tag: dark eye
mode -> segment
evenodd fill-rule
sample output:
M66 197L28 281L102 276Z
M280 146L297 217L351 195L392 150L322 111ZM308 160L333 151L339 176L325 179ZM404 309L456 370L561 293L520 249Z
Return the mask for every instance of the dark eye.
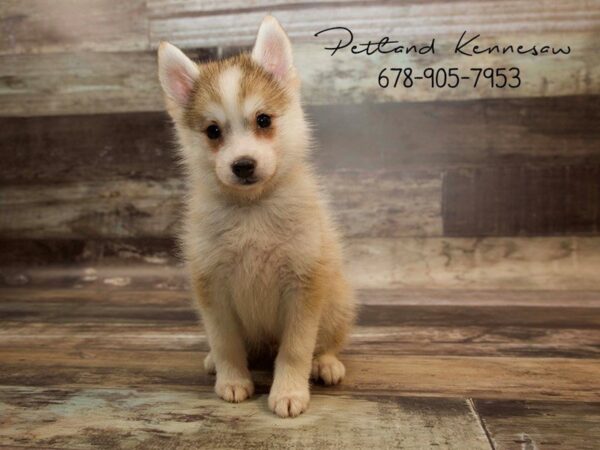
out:
M268 128L271 124L271 118L269 115L265 114L259 114L256 119L258 127L263 128Z
M218 125L214 124L208 126L206 130L205 129L206 134L209 139L213 140L217 139L221 137L221 131Z

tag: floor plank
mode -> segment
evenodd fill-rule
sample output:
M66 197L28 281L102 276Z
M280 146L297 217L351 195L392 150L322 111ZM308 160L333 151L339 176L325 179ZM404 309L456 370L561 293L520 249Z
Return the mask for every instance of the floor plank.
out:
M549 399L592 401L600 399L600 367L596 359L485 357L362 355L345 355L342 359L347 368L347 376L342 385L335 388L336 392L350 393L354 392L401 395L490 398L495 399L523 398L536 400ZM180 351L176 352L96 350L82 348L72 351L37 348L24 352L20 350L0 350L0 384L32 386L81 386L126 387L142 385L150 386L191 387L211 391L213 382L212 377L205 375L201 365L205 352ZM255 373L256 383L264 388L269 385L272 373L259 371Z
M491 438L496 450L572 449L591 450L597 449L600 442L600 403L578 402L538 402L514 400L510 401L474 400L474 406Z
M513 326L461 326L450 323L442 327L434 325L356 326L344 350L344 354L456 356L476 356L594 358L600 357L600 335L595 329L547 329ZM202 326L194 323L157 325L145 322L128 323L80 322L61 323L5 321L0 329L0 350L19 349L26 351L35 348L52 348L63 351L87 349L141 351L208 351L208 343Z
M352 396L313 396L309 412L293 420L278 419L268 411L265 395L237 405L228 404L209 394L196 392L148 391L141 389L58 389L2 387L0 391L0 403L7 412L0 420L0 443L36 445L47 447L148 449L237 448L259 449L270 448L378 448L451 448L490 449L484 434L465 401L458 399L395 398Z

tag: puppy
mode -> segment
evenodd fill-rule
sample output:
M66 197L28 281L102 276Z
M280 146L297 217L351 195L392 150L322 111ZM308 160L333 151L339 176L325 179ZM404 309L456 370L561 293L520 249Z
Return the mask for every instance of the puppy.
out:
M247 357L275 347L274 379L268 400L270 409L282 417L298 416L309 404L309 376L331 385L339 383L345 375L345 368L337 356L354 319L355 312L353 294L342 272L342 261L338 235L326 206L315 175L307 160L310 143L310 133L300 102L300 85L292 59L291 44L277 20L268 15L262 23L252 52L219 61L197 65L172 45L162 42L158 52L160 81L165 94L167 109L175 124L188 186L184 224L181 240L195 296L208 336L210 351L204 362L208 371L216 371L215 393L228 402L240 402L252 396L254 388Z

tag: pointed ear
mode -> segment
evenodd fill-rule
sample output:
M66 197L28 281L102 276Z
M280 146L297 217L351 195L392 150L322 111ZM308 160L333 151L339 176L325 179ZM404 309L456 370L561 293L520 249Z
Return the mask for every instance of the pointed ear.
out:
M293 61L291 44L285 32L277 20L272 16L268 15L262 21L252 53L253 60L273 75L279 80L284 80L293 72Z
M189 100L195 82L199 75L198 65L193 62L180 50L176 47L166 42L161 42L158 51L159 80L164 91L168 98L175 102L179 106L185 106Z

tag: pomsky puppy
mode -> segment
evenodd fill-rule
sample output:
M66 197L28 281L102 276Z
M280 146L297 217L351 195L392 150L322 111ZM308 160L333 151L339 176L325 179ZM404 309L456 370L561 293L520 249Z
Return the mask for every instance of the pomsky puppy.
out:
M171 44L164 42L158 47L159 78L165 94L167 109L175 124L188 185L184 223L181 240L195 296L208 336L210 351L204 362L205 369L216 374L215 392L227 402L240 402L252 396L254 388L247 359L266 350L275 353L274 377L268 400L269 407L280 417L297 416L307 409L309 401L309 376L330 385L339 383L345 375L345 368L337 356L355 316L354 296L342 273L342 258L338 235L327 208L316 177L307 160L310 143L310 132L301 106L299 81L293 65L291 43L277 20L268 15L262 22L252 53L197 65Z

